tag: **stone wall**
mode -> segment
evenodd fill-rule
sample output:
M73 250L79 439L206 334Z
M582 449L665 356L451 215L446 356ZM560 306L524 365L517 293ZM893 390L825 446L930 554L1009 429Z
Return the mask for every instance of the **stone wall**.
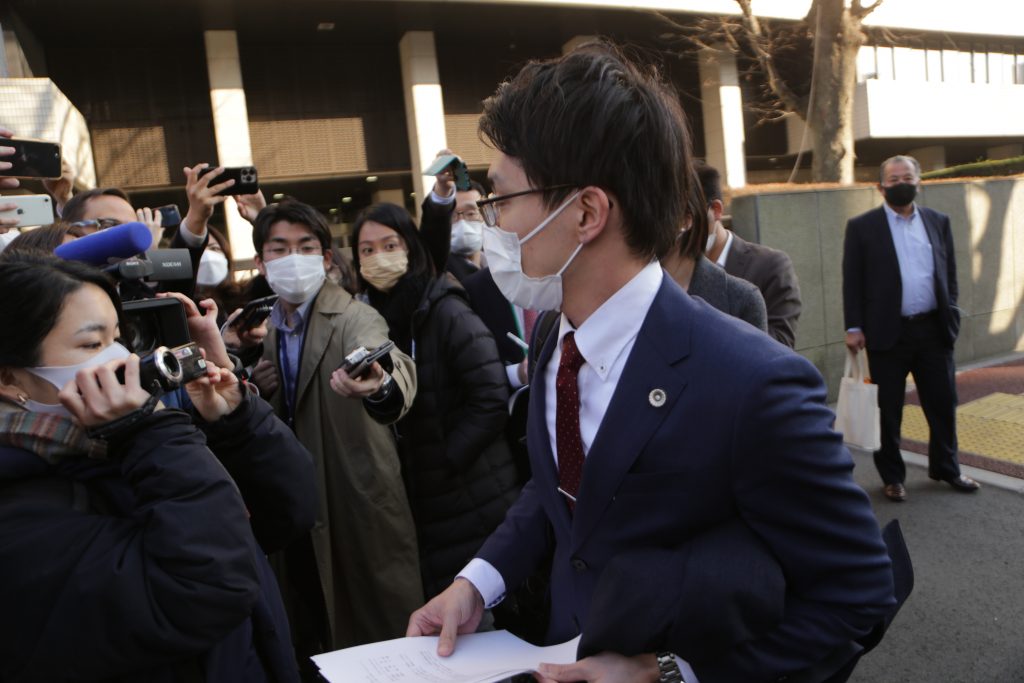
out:
M918 203L949 215L954 235L963 323L955 354L958 365L1024 349L1024 177L1005 179L927 183L922 187ZM733 229L742 237L786 251L791 256L799 278L804 308L798 327L796 349L818 367L829 384L830 401L835 399L844 360L844 328L842 308L842 252L846 219L880 205L880 195L875 187L850 187L752 194L734 197L731 207Z

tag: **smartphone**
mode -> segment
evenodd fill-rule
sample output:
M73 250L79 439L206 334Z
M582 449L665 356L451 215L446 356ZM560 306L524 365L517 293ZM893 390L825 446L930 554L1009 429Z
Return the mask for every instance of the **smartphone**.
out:
M12 163L12 168L0 171L0 176L18 177L53 178L60 178L62 170L61 163L61 147L59 143L36 140L12 138L8 139L0 138L0 146L14 147L15 153L11 156L0 157L0 161L6 161Z
M177 205L173 204L159 207L154 211L159 211L161 215L161 226L165 228L168 227L172 227L180 225L182 219Z
M0 218L16 218L19 223L14 227L51 225L54 221L54 213L52 200L49 195L5 195L0 198L0 204L12 203L17 206L13 209L0 212Z
M468 168L464 161L456 155L442 155L436 159L428 168L423 171L423 175L430 176L435 176L447 169L451 167L454 177L457 191L469 191L471 180L469 174Z
M244 166L242 167L226 167L220 175L210 181L210 185L220 184L230 179L236 180L234 185L218 192L218 196L255 194L259 190L257 169L253 166ZM209 166L199 171L199 178L214 170L214 168Z
M270 314L273 307L278 299L278 295L272 295L262 298L256 299L247 303L235 321L233 321L232 326L237 328L239 332L247 331L259 326Z
M373 364L389 354L396 344L390 340L372 350L368 350L364 347L360 347L346 356L340 367L353 379L361 379Z

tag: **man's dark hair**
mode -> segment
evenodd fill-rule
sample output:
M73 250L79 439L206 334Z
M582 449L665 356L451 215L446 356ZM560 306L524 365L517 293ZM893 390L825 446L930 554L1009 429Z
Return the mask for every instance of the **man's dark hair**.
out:
M131 203L127 194L122 190L118 188L98 188L77 194L68 201L61 213L61 217L64 222L70 223L83 220L87 203L92 199L102 196L114 196L123 199L127 202Z
M487 197L487 193L483 185L478 182L474 180L470 180L470 187L466 191L475 191L483 198Z
M272 225L280 221L285 221L304 225L311 230L320 243L325 254L329 251L332 241L331 233L326 218L312 206L293 199L286 199L278 203L271 204L262 209L257 216L253 226L252 237L257 256L262 257L262 247L269 237Z
M654 67L643 68L628 60L617 48L606 42L591 42L558 59L530 62L510 81L504 82L485 103L480 125L481 136L500 152L518 160L533 188L569 184L572 188L544 192L544 203L551 209L578 188L595 185L616 196L624 217L624 238L631 251L639 257L661 257L672 247L685 220L691 158L690 133L676 94L663 82Z
M721 173L715 168L706 164L698 164L696 167L696 172L705 198L708 204L714 200L722 201L723 197L721 187Z
M686 222L689 228L679 237L679 254L695 261L704 254L707 240L711 227L709 223L708 210L708 202L705 198L701 184L697 177L697 172L691 167L688 172L691 176L686 206Z
M40 251L29 249L20 249L0 255L0 291L7 293L32 292L32 296L17 296L11 295L0 297L0 320L18 323L8 325L8 329L0 338L0 367L24 368L39 366L41 343L55 326L68 296L88 283L98 286L110 297L124 328L119 297L111 279L96 268L80 262L64 260Z

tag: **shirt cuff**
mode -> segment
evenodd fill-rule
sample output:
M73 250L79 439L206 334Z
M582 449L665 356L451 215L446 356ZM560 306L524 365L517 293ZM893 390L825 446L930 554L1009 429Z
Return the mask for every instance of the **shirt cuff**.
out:
M506 365L506 372L508 381L512 389L518 389L523 386L519 378L519 364Z
M446 197L439 195L432 189L429 196L431 202L441 205L449 205L455 203L455 194L454 190L450 196Z
M480 592L486 609L491 609L502 601L505 597L505 583L499 572L488 561L474 557L456 577L466 579Z
M683 659L677 656L673 655L679 668L684 683L699 683L699 681L691 666Z
M197 236L188 229L184 220L184 218L178 227L180 236L189 248L198 248L202 246L207 237L207 231L205 228L202 234Z
M846 330L847 333L860 332L862 332L862 328L858 327L851 327Z

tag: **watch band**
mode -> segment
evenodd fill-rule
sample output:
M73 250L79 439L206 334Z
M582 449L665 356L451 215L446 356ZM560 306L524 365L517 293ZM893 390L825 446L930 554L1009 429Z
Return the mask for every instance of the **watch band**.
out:
M674 655L668 652L661 652L656 654L659 671L659 683L685 683L679 667Z

